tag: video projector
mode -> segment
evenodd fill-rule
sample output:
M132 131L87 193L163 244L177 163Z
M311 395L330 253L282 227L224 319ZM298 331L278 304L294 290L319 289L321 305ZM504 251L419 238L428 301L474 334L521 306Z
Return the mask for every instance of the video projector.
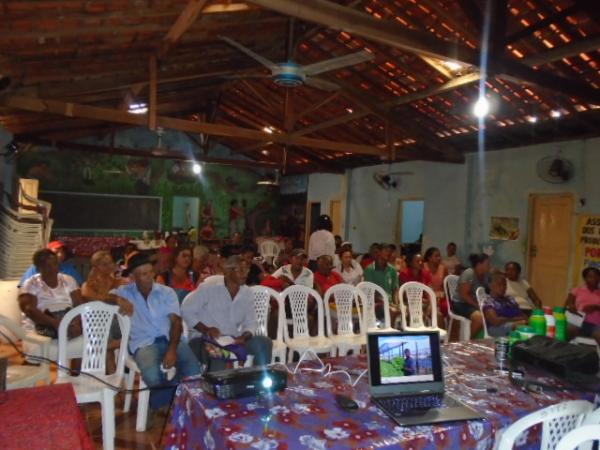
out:
M242 368L211 372L204 375L201 385L204 391L220 399L230 399L256 395L279 391L285 389L287 382L287 372L283 370L277 370L261 366L256 367Z

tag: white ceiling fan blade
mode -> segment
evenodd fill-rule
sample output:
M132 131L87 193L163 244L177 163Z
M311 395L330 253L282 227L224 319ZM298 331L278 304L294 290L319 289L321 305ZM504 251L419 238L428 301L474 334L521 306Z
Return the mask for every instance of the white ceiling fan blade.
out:
M365 51L355 53L336 58L330 59L316 63L303 66L304 72L308 75L314 75L334 70L372 60L375 56L373 54Z
M231 74L233 75L229 75L222 77L225 79L231 80L238 79L264 79L266 78L270 79L272 75L268 74Z
M271 70L277 65L269 60L254 52L246 47L231 39L227 37L223 36L219 36L219 38L257 61L263 65Z
M315 77L307 77L304 82L305 84L315 88L327 91L336 91L340 89L340 86L330 81Z

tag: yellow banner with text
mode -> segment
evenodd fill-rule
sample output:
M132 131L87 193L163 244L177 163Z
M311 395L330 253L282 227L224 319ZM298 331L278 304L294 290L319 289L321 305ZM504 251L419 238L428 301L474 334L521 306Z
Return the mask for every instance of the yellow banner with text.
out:
M580 286L583 282L581 276L582 270L587 267L592 266L600 269L600 215L580 215L577 226L576 239L576 249L574 261L573 282L573 286Z

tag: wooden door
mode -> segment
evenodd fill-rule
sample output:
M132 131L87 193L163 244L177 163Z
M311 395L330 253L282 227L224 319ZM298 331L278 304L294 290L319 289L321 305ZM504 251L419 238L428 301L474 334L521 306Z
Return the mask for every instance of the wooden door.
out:
M555 195L533 195L530 202L531 214L531 232L529 242L529 273L530 283L545 305L552 306L562 306L567 295L569 266L571 253L572 235L572 223L574 211L574 201L572 196L568 194L559 194Z
M330 205L330 217L332 221L333 228L332 233L335 235L341 235L341 224L342 220L341 213L341 200L331 200Z

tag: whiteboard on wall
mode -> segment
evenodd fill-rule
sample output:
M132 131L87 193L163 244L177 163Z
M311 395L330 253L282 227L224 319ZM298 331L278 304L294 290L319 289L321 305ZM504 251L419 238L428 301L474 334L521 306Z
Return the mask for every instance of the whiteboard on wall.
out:
M58 231L112 231L119 232L130 231L161 230L162 198L154 196L122 195L87 193L80 193L57 191L42 191L38 196L52 204L52 211L51 216L54 221L53 230Z

